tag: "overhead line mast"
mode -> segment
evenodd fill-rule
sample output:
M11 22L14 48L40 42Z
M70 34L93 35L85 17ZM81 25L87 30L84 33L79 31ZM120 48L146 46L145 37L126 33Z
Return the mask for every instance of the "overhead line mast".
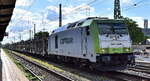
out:
M59 4L59 27L63 26L62 25L62 6L63 5Z
M120 1L121 0L115 0L114 3L114 19L118 19L122 18L121 14Z

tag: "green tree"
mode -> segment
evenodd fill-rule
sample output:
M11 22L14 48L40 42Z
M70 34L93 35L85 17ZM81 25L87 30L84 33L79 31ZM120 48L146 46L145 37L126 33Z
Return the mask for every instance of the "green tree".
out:
M49 36L49 33L47 32L41 32L41 31L37 33L33 36L36 38L40 38L47 37Z
M134 45L135 44L143 43L147 38L148 37L144 36L144 33L142 32L142 28L139 27L137 23L138 22L133 21L133 20L128 18L124 18L125 21L127 25L131 39Z

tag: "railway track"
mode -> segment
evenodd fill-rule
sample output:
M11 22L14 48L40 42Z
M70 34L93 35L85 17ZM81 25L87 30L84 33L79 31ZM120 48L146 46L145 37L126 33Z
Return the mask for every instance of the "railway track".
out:
M40 80L38 81L74 81L74 80L59 73L55 71L48 69L48 68L41 65L35 62L25 58L16 54L11 54L11 56L17 60L24 66L34 75Z
M101 75L114 79L116 81L150 81L150 64L145 63L143 64L140 63L136 64L136 66L132 67L131 67L125 70L117 71L104 72L100 72L98 71L94 73L97 73L97 75Z
M118 81L150 81L150 77L146 76L142 76L141 73L136 74L138 73L135 71L129 70L125 70L123 71L114 71L109 73L109 77L110 76Z
M147 75L150 75L150 66L138 65L137 65L133 67L129 67L128 69L131 70L144 73L147 73Z
M136 63L136 65L134 66L130 66L127 70L119 71L111 72L110 75L113 75L112 78L117 78L115 79L119 78L117 79L122 79L122 81L150 81L150 64L148 63Z
M138 62L136 62L136 66L147 67L145 68L150 68L150 63Z
M136 65L128 68L128 70L135 71L136 73L134 74L138 74L139 76L139 73L141 77L142 76L150 78L150 63L136 63ZM149 79L149 81L150 81L150 80Z
M74 73L74 74L79 76L80 78L76 79L72 79L71 81L104 81L104 80L109 81L116 81L111 79L110 79L106 77L95 74L94 73L86 72L85 69L81 69L73 67L68 67L70 66L65 67L65 66L62 67L60 63L61 68L68 71L69 72ZM82 79L80 80L81 76L82 77L85 77L87 80ZM60 67L56 65L58 64L54 65L56 64L53 65L57 67ZM41 59L39 58L35 57L37 58L35 59ZM20 57L20 56L17 55L17 57ZM43 61L48 62L46 60ZM34 68L34 67L35 66L31 67ZM68 80L63 80L66 81ZM14 53L13 55L15 55ZM45 81L44 79L43 81ZM50 81L52 81L51 79ZM18 59L19 58L17 58L17 59ZM25 58L23 58L23 59L24 59ZM43 60L43 59L42 58L42 60ZM22 57L21 57L21 58L22 58Z
M106 80L108 81L150 81L150 77L148 76L143 76L143 73L141 72L136 71L132 70L119 71L107 72L103 72L95 71L97 72L93 71L94 72L84 70L74 71L75 70L71 71L78 74L80 74L76 72L80 72L84 74L81 74L85 76L85 77L90 76L94 79L91 79L91 81L105 81L105 80L100 80L100 76L108 77L110 80ZM29 60L27 59L26 59L20 56L13 54L12 53L13 57L14 57L18 59L19 59L19 61L26 65L30 69L35 67L36 66L31 67L28 66L31 66L30 64L26 63L23 63L25 62L21 60ZM68 79L70 80L60 80L63 81L80 81L78 80ZM39 73L40 74L34 72L34 73L39 75L37 76L41 76L40 73L42 72L40 69ZM40 65L34 62L32 63L35 63L31 65L33 65L36 64L39 66ZM58 81L56 80L49 80L52 81ZM45 81L50 81L48 80L42 80ZM94 75L96 77L93 77ZM47 69L46 71L48 72ZM86 71L85 73L83 72ZM82 81L84 80L79 80ZM57 74L59 74L58 72ZM45 75L44 73L43 75ZM93 76L91 76L92 74ZM41 68L41 65L40 66ZM88 75L85 75L86 74Z
M42 81L42 79L38 76L31 70L27 67L26 66L22 66L27 70L29 71L27 72L29 72L37 78L32 81Z

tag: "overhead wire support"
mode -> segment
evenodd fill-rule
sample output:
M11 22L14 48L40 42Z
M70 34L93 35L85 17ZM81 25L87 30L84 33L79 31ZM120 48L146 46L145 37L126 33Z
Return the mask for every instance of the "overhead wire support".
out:
M94 0L86 4L81 5L83 6L78 6L71 10L70 12L63 14L63 16L65 16L74 12L75 11L85 7L87 5L91 5L97 1L98 0Z
M90 5L97 1L98 0L94 0L92 1L87 4L88 5Z
M63 5L59 4L59 27L63 26L62 25L62 6Z
M127 11L138 6L140 6L138 5L142 3L147 0L141 0L141 1L134 3L129 7L124 9L124 11Z
M36 24L34 24L34 35L33 35L35 39L36 29Z
M121 14L120 1L121 0L115 0L114 3L114 19L118 19L122 18Z
M138 2L133 5L135 6L143 2L144 1L146 0L142 0Z

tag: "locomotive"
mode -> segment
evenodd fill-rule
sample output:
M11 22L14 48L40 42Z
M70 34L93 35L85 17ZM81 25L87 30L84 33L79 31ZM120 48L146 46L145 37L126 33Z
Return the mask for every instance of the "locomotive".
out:
M45 38L41 38L40 40L36 40L37 42L34 40L30 41L30 45L29 43L28 45L29 41L25 41L24 45L22 45L18 43L10 45L10 47L14 46L12 50L28 52L29 53L33 53L39 55L45 56L58 61L70 63L79 65L80 66L85 66L103 71L121 70L127 68L128 65L133 65L135 60L131 46L132 44L129 33L128 34L128 29L126 25L124 20L118 19L112 19L97 17L91 17L89 18L83 19L63 26L53 30L52 34L48 36ZM37 45L37 44L41 44L42 45ZM19 48L16 46L20 46Z

